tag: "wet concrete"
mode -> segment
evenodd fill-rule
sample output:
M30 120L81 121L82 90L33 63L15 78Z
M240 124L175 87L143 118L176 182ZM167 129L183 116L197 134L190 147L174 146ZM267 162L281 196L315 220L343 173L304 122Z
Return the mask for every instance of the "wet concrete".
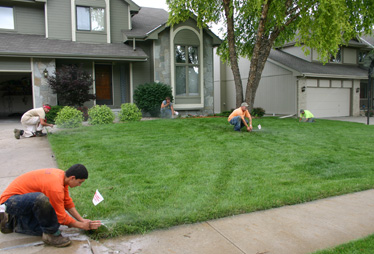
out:
M57 248L44 245L41 241L41 237L34 237L15 233L9 234L0 234L0 253L15 253L19 254L28 253L84 253L96 254L100 253L109 254L119 253L132 254L165 254L169 253L188 254L306 254L317 250L335 246L374 233L374 190L367 191L325 199L293 206L289 206L189 225L174 227L167 230L159 230L143 235L135 235L97 241L88 238L81 230L62 227L63 234L72 238L72 244L65 248ZM13 129L21 126L18 121L10 120L0 120L0 185L1 193L13 179L21 174L35 169L51 167L57 167L47 137L23 139L18 140L14 138Z
M37 169L46 168L58 168L47 137L40 137L15 139L13 129L18 128L23 129L18 119L0 119L0 193L2 193L11 181L21 174ZM16 233L6 234L0 233L0 253L15 253L19 254L42 253L78 253L76 254L109 253L106 248L102 246L97 242L87 237L82 230L61 226L62 235L71 237L72 244L65 248L57 248L50 246L44 245L40 237L24 235Z
M134 254L163 254L167 253L216 254L261 254L304 254L331 247L356 239L361 238L374 233L374 189L362 192L325 199L298 205L290 206L220 219L197 224L175 227L168 230L160 230L144 235L127 236L109 240L101 240L100 242L110 249L115 250L119 253Z

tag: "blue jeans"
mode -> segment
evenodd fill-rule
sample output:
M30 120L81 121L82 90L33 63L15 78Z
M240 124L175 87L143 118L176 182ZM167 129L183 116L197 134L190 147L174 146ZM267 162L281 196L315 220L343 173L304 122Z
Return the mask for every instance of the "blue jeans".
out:
M161 118L170 118L172 117L172 113L171 109L165 108L163 108L160 110L161 114Z
M234 130L236 131L240 131L243 126L245 126L245 125L240 116L236 116L231 119L229 123L232 125L234 125ZM249 122L246 118L245 120L248 125Z
M4 204L6 205L6 212L10 215L14 216L16 221L15 232L20 233L31 235L41 236L43 233L52 234L58 231L60 225L58 221L56 213L49 200L43 193L37 192L35 193L29 193L21 195L14 195L9 198Z

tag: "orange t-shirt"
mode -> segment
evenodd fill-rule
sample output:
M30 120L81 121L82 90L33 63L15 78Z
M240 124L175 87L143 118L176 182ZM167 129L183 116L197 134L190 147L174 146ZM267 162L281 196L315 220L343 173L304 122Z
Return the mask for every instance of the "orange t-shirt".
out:
M47 196L56 213L59 223L65 225L75 222L75 221L72 217L68 215L65 209L69 209L75 207L73 201L69 195L68 185L64 185L65 172L61 169L50 168L46 169L41 169L32 171L24 174L16 178L6 189L2 194L0 198L0 205L9 200L7 199L14 195L19 195L36 192L41 192Z
M233 118L237 116L245 117L250 118L250 115L248 110L247 110L243 112L241 108L242 107L240 107L236 109L229 115L228 120L229 121Z

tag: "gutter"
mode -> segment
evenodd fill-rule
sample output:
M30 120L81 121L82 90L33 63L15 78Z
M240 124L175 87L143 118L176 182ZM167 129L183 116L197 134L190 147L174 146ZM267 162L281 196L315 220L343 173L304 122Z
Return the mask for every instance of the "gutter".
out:
M39 58L60 59L74 59L95 60L99 60L118 61L126 61L143 62L148 60L148 57L134 57L126 58L104 57L77 55L50 55L37 53L33 54L25 54L20 53L16 54L0 54L1 57L21 57L25 58L30 57L36 58L35 57Z
M346 75L328 74L310 73L303 73L302 76L305 77L322 78L329 78L338 79L336 78L345 79L368 79L368 77L366 76L362 76Z

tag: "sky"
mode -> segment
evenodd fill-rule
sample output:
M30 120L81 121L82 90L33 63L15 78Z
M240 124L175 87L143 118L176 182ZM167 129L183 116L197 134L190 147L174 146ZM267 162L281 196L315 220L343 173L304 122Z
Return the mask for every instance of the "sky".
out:
M161 8L167 11L168 11L168 5L166 4L166 0L133 0L138 6L142 7L146 7ZM220 26L218 25L212 25L211 31L213 31L216 35L221 37L222 39L222 36L220 36L219 29Z
M168 10L168 7L165 0L133 0L138 6L143 7L148 7L161 8L167 10Z

